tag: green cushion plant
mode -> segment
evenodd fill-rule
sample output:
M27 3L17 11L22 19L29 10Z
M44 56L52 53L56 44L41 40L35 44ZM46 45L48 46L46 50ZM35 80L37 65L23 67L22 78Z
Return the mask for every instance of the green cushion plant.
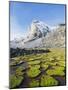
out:
M37 80L33 80L29 83L29 87L38 87L39 85L39 81Z
M20 85L21 81L22 83L23 77L22 76L16 77L15 75L11 75L10 78L10 88L15 88Z
M33 66L27 71L27 75L30 77L35 77L39 75L40 73L39 66L35 65L37 66Z
M53 86L58 85L58 81L56 80L52 77L47 75L43 75L41 78L41 86Z

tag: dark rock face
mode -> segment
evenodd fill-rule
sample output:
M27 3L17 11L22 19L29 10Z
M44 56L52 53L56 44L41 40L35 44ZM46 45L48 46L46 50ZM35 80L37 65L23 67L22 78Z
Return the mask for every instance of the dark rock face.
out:
M44 49L39 50L33 49L32 50L22 49L17 48L17 49L10 48L10 53L11 51L10 56L11 58L22 55L24 55L22 56L31 54L35 54L39 53L37 54L42 53L47 53L51 51L49 49L43 50Z

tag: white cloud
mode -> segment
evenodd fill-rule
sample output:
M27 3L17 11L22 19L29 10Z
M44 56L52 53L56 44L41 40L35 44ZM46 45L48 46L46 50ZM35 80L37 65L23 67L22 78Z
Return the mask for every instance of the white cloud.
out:
M26 37L27 33L24 31L23 30L23 29L19 24L16 19L16 18L11 16L10 19L10 40L13 40L15 38Z

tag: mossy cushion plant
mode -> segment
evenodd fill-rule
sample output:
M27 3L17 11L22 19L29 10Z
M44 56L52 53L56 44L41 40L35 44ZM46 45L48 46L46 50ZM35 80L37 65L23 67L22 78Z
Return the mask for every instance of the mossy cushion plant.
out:
M29 87L38 87L39 85L39 81L37 80L33 80L29 83Z
M35 66L33 66L27 71L27 75L30 77L35 77L40 74L39 66L38 68L37 65Z
M50 66L45 63L42 63L42 68L44 68L45 70Z
M62 76L66 74L63 72L63 67L53 67L56 69L51 69L47 70L46 74L47 73L49 75L58 75Z
M27 63L30 65L39 64L41 62L38 60L34 60L36 61L31 61Z
M62 61L58 61L58 65L65 67L65 63L64 60L60 60Z
M35 54L20 56L13 58L14 60L11 61L10 66L11 67L15 68L16 69L11 69L13 73L11 73L10 78L10 88L15 88L20 85L21 82L24 82L22 81L27 79L24 79L24 75L22 74L26 73L29 79L31 79L28 84L29 84L29 87L33 87L44 86L56 86L58 85L58 81L60 80L56 80L55 76L59 75L58 76L60 77L58 78L63 77L62 80L63 83L65 80L65 52L64 54L65 50L63 48L59 49L61 48L55 48L51 49L50 47L50 51L52 51L48 53L36 54L35 56ZM19 62L24 62L27 64L22 63L21 65L17 66L15 66L21 63ZM26 67L25 65L27 65L27 69ZM59 84L61 85L60 81Z
M15 75L11 75L10 78L10 88L15 88L20 85L21 81L22 83L23 77L22 76L16 77Z
M15 74L11 75L10 76L10 88L14 88L18 86L19 86L19 85L22 81L24 79L23 76L22 67L21 66L17 68L15 72Z
M35 65L31 65L27 66L31 69L31 68L35 68L35 66L37 70L38 68L39 70L40 66L39 64Z
M15 74L17 76L22 76L23 74L22 69L23 71L23 67L21 66L20 66L16 69Z
M62 72L65 68L62 66L52 66L53 69L62 70Z
M47 75L44 75L41 77L41 81L40 85L43 86L53 86L58 85L58 81L56 80L52 77Z

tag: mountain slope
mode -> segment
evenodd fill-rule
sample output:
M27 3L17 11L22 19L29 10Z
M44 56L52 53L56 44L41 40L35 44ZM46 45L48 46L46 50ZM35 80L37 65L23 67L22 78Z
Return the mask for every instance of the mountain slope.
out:
M59 25L59 27L48 34L43 40L43 46L48 47L65 47L65 25L61 25L63 26Z
M25 39L21 38L20 40L14 40L10 42L10 47L13 48L18 48L16 47L21 48L41 48L45 47L45 48L60 47L65 47L65 24L61 24L52 29L46 24L45 23L40 21L35 20L33 21L32 21L31 25L29 27L29 31L28 35Z
M13 48L18 48L16 47L21 48L27 48L38 47L39 46L41 42L41 38L46 36L48 32L49 34L50 30L50 29L48 25L43 22L35 20L34 19L29 27L29 31L28 36L24 39L18 40L14 40L10 42L10 47Z

